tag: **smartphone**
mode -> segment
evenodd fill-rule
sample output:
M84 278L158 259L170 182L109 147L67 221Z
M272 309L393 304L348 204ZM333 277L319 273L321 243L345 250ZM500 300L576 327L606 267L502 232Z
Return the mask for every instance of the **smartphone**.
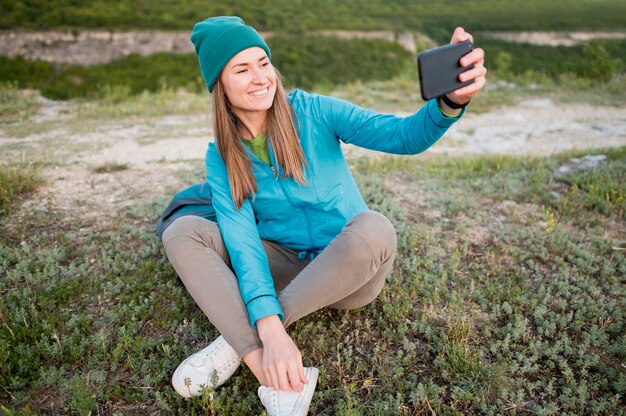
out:
M437 97L462 87L473 83L474 79L463 82L459 81L458 77L461 73L473 68L473 64L462 68L459 62L462 57L474 49L470 40L458 43L450 44L427 50L419 54L417 59L420 83L421 95L424 100L428 100L434 97Z

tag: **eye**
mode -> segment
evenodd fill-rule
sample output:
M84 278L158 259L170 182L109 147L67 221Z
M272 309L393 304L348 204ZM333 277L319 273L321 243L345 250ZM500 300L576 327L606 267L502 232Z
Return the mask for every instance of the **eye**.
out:
M247 71L247 69L242 69L236 72L236 74L238 74L243 73Z
M264 67L268 66L271 64L268 62L266 62L261 65Z

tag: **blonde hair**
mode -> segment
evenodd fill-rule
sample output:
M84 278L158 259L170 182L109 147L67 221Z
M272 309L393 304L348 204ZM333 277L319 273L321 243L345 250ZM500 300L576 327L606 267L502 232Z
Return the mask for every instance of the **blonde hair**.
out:
M250 195L254 196L258 188L252 169L252 164L240 139L240 128L243 124L238 119L225 93L219 76L212 90L214 121L217 148L226 165L233 202L237 209L240 209L244 202ZM276 92L272 106L268 109L265 129L269 142L273 146L276 162L283 170L283 178L291 177L303 186L307 184L304 176L303 165L308 168L308 163L304 155L292 115L292 108L287 98L279 72L276 69Z

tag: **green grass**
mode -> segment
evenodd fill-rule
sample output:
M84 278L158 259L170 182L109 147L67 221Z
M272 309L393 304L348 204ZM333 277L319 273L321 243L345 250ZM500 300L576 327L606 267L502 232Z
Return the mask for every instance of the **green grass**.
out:
M29 168L7 167L0 165L0 219L10 214L16 205L19 198L33 191L44 182L33 168Z
M101 165L93 169L92 168L92 172L97 174L106 173L110 173L128 170L129 168L128 164L109 163L105 163L107 164Z
M320 311L297 322L289 332L302 348L306 364L320 367L320 378L310 414L329 415L498 414L576 415L581 414L620 415L626 389L626 379L622 367L626 345L624 341L625 212L626 148L606 150L607 161L594 172L556 176L555 169L577 153L541 158L486 157L466 159L403 157L351 160L356 179L369 206L389 216L398 231L399 251L395 266L377 302L355 311ZM73 413L90 414L262 414L252 375L241 368L227 384L210 395L187 401L178 397L170 385L170 376L181 360L217 336L168 263L153 230L155 220L168 201L163 197L114 214L100 225L63 220L61 213L24 210L1 221L0 255L0 401L6 414ZM181 179L202 174L181 170Z
M134 54L110 63L87 67L26 60L20 57L12 58L0 57L0 107L3 111L0 121L24 120L39 104L32 93L14 93L16 88L38 89L44 97L63 100L75 98L102 99L127 108L126 100L139 95L165 91L187 91L192 94L206 92L200 73L196 56L161 53L145 57ZM390 86L394 94L390 97L373 95L366 91L364 96L378 104L405 102L416 97L405 93L392 83L400 80L412 90L417 81L416 64L408 52L395 43L382 40L353 39L349 40L299 33L287 35L283 33L267 38L273 53L273 62L284 76L286 86L327 91L347 85L354 90L374 84L381 87ZM577 93L592 91L588 98L595 101L592 94L599 90L612 97L614 101L623 102L626 95L625 67L626 40L599 40L575 47L555 47L513 43L493 39L476 34L475 45L484 48L489 75L518 84L517 94L525 89L564 87ZM185 101L181 100L179 106L185 106Z
M0 123L15 123L24 121L34 114L35 114L40 105L37 99L37 95L35 91L22 90L18 89L16 83L6 82L0 82Z
M562 74L574 74L579 77L595 81L609 79L616 74L624 72L626 62L622 59L626 54L626 40L595 40L582 45L572 46L548 46L514 43L493 39L478 34L475 38L476 45L484 49L486 54L489 58L490 68L496 70L501 77L507 75L512 79L530 71L541 73L553 79L557 79Z
M193 24L210 16L229 15L238 15L257 28L267 30L351 29L366 30L388 30L447 31L460 23L476 30L558 30L623 29L626 9L623 2L615 0L596 0L592 2L580 0L566 0L559 2L549 2L534 0L500 2L493 0L396 1L368 0L335 1L321 0L274 0L270 2L226 0L216 3L208 3L201 0L178 0L173 7L172 2L161 0L142 2L107 0L76 2L69 0L55 0L46 2L26 1L4 1L0 7L0 28L74 28L74 33L83 28L101 28L107 30L130 28L173 29L191 29Z
M198 60L195 54L158 53L147 57L133 54L109 63L86 67L77 65L55 64L42 61L30 61L18 56L14 58L0 57L0 82L12 83L20 88L38 89L44 97L60 100L75 98L105 98L121 102L126 98L146 92L154 92L169 88L197 92L206 91L199 69ZM410 60L410 54L396 43L378 39L341 39L332 37L278 34L267 39L273 53L272 62L285 76L286 86L308 88L318 84L336 85L357 80L366 81L393 78ZM0 105L5 101L0 94ZM338 50L344 51L337 55Z

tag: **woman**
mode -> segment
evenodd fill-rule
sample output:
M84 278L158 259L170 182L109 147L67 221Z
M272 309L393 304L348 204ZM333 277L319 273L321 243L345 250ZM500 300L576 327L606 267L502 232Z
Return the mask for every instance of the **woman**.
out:
M270 49L257 32L237 17L213 17L195 25L191 38L199 59L201 73L213 98L216 142L210 144L206 156L207 178L217 222L194 216L179 217L164 231L163 240L167 256L193 298L222 336L181 363L171 380L177 392L185 397L201 394L202 387L217 387L226 381L243 360L260 383L259 396L269 415L306 415L319 373L315 367L304 368L301 353L285 329L299 318L325 307L349 309L363 307L378 297L396 255L396 235L393 225L381 214L367 209L348 168L340 147L340 140L370 149L399 154L416 154L433 145L462 114L465 105L484 85L483 51L477 48L463 58L462 65L476 64L460 76L461 80L476 78L473 84L448 94L444 101L432 100L415 115L404 118L378 114L338 99L295 90L286 95L277 71L272 66ZM471 35L457 27L451 42L471 41Z

